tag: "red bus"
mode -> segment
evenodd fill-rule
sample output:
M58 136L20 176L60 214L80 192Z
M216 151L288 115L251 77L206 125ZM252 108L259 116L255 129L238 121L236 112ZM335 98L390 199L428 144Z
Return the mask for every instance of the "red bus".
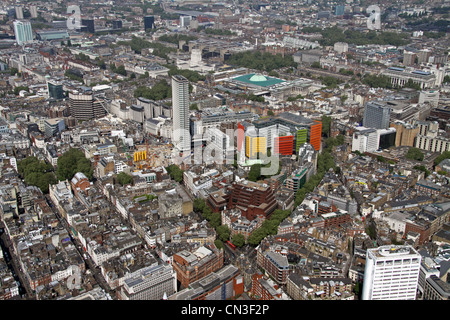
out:
M236 250L236 246L229 241L227 241L227 243L229 246L230 247L234 250L235 248Z

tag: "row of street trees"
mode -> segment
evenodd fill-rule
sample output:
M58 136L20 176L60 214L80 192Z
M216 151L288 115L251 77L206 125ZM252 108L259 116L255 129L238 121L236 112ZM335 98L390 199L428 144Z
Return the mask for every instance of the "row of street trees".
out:
M217 235L217 239L215 243L218 248L222 248L225 241L231 241L236 247L241 247L246 244L245 237L241 234L237 234L230 238L231 232L227 225L221 225L221 217L220 213L214 213L206 203L204 199L196 198L194 201L194 211L201 214L202 218L206 219L216 231ZM255 230L247 239L247 243L253 246L257 246L266 236L277 234L278 227L281 222L290 215L291 211L289 210L276 209L268 219L263 222L262 226Z

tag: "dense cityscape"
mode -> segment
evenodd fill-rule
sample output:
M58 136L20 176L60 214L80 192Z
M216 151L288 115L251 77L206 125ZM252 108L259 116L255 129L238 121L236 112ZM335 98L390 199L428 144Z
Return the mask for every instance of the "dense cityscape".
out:
M364 0L274 0L96 0L2 0L0 10L0 300L220 300L253 303L272 300L450 300L450 76L449 2L445 0L368 1ZM180 314L213 314L213 310L192 309L191 305Z

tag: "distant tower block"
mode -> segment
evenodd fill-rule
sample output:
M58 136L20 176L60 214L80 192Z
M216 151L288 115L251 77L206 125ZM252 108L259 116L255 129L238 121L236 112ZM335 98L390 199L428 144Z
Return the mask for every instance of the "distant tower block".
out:
M31 6L29 7L31 18L37 18L38 16L37 7L35 6Z
M202 60L202 53L201 49L192 49L190 64L192 66L197 66L201 64Z
M24 19L23 12L23 11L22 7L15 7L16 19L20 20Z

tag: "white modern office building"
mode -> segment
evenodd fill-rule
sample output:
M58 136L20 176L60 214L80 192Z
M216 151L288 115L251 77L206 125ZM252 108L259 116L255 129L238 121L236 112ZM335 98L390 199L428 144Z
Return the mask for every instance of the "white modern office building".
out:
M191 147L191 142L189 122L189 81L185 77L178 75L172 76L172 95L173 117L173 139L174 145L178 151L190 151Z
M31 23L28 21L23 21L17 20L13 22L14 28L14 32L17 44L20 45L30 42L33 40L33 36Z
M421 256L412 246L401 246L389 245L376 248L368 249L366 255L366 261L363 284L362 300L415 300L417 292L420 268L421 264Z
M119 300L162 300L165 295L169 296L177 292L177 282L176 273L171 265L162 264L160 265L146 267L135 272L128 276L124 282L124 286L121 288Z
M367 152L373 152L378 150L379 144L379 136L376 129L370 128L361 127L357 127L353 133L352 144L352 151L358 151L362 153Z

